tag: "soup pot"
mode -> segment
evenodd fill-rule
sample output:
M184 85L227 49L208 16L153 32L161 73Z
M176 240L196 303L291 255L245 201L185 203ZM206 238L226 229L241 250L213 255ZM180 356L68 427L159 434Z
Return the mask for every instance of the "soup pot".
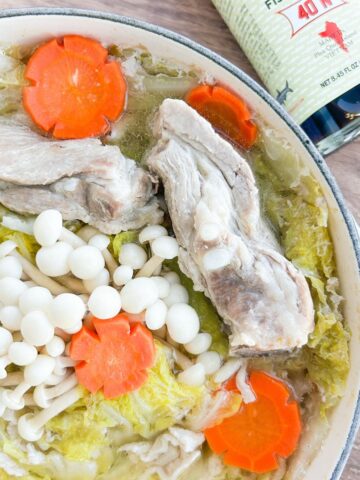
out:
M248 102L253 110L259 114L264 120L282 133L321 185L329 207L329 222L335 249L342 294L344 298L344 315L352 334L350 343L351 367L344 396L331 415L329 432L323 443L323 447L316 454L304 474L304 480L338 480L349 455L359 423L360 415L360 260L360 241L354 220L347 210L340 190L320 154L300 128L273 98L258 84L238 68L213 52L180 35L156 26L133 19L106 13L84 10L68 9L42 8L38 9L0 10L0 44L33 44L54 36L74 33L97 38L106 44L118 43L124 46L145 45L153 54L178 60L183 63L195 65L214 76L221 83L228 85Z

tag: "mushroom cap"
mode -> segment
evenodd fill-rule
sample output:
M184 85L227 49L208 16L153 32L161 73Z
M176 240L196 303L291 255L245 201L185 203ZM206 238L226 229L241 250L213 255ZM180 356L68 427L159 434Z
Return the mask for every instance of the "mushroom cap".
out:
M113 274L113 280L116 285L120 286L124 285L133 278L133 268L127 265L119 265L121 266L117 267Z
M65 344L64 340L60 337L58 336L54 336L50 342L46 344L46 353L52 357L57 357L63 354L65 350Z
M176 284L170 284L169 292L168 294L164 299L164 301L169 308L173 305L180 303L188 303L189 299L189 295L186 289L183 285L174 283Z
M28 313L24 316L21 322L21 332L26 342L32 345L37 346L41 346L46 344L53 338L54 334L54 326L50 322L46 315L41 310L36 310Z
M37 349L32 345L26 342L21 341L19 342L14 342L10 345L8 353L9 360L16 365L21 366L25 366L30 364L34 362L38 354Z
M13 342L13 337L12 335L6 328L0 327L0 355L6 355L8 351Z
M86 307L83 301L79 296L72 293L63 293L54 298L49 305L49 313L50 319L53 325L62 329L71 329L81 321L86 311Z
M179 374L177 378L180 382L189 386L200 386L204 384L205 380L205 368L200 362L191 366Z
M62 217L61 213L57 210L53 209L49 209L40 213L35 220L33 229L35 238L41 246L50 246L55 244L60 237L62 230Z
M26 284L19 279L10 277L4 277L0 279L0 301L5 305L17 305L20 295L28 288Z
M198 356L197 361L197 363L201 363L204 366L206 375L211 375L218 371L221 366L222 361L220 356L217 352L213 351L206 351Z
M212 337L209 333L203 332L197 335L192 341L184 345L185 350L191 354L195 355L199 355L205 352L210 348L212 341Z
M138 314L154 303L158 298L158 289L155 283L151 278L139 277L131 280L122 288L121 293L122 307L125 312L129 313Z
M32 413L28 413L19 418L17 424L18 432L21 437L25 440L32 442L40 440L43 434L43 428L35 429L31 422L34 416Z
M24 368L24 378L26 382L33 386L37 386L45 382L47 378L51 375L54 370L56 364L55 359L46 355L38 355L34 362Z
M147 327L151 330L157 330L163 326L164 326L166 322L167 308L166 304L160 299L155 302L155 303L148 307L145 313L145 322Z
M179 343L184 344L191 342L196 337L199 332L200 324L198 315L195 309L184 303L178 303L171 306L168 311L166 321L168 332L172 340Z
M159 294L159 298L162 299L168 296L170 292L170 284L167 279L161 276L151 276L152 280L155 282L158 289Z
M85 245L75 249L69 256L69 262L70 269L74 276L80 279L84 280L88 280L96 277L101 271L105 267L105 262L103 257L99 249L93 246L89 245Z
M140 243L150 242L155 239L161 236L167 236L168 233L166 229L161 225L149 225L143 229L140 233L139 235L139 239Z
M19 331L21 327L22 314L20 310L17 306L13 305L9 305L4 307L0 309L0 321L5 328L10 331Z
M176 272L170 271L162 275L168 281L170 285L176 284L180 284L180 279L179 275Z
M102 251L108 248L108 247L110 243L110 239L107 235L103 234L96 234L89 240L88 244Z
M5 240L7 241L2 242L0 246L0 258L2 258L9 254L10 253L15 249L17 248L17 244L14 242L10 240Z
M141 269L147 261L147 255L144 249L138 245L134 243L129 243L122 245L119 255L119 262L121 265L125 265L129 266L135 270Z
M168 236L162 236L155 239L151 244L151 248L154 254L162 258L170 260L178 256L179 245L176 239L172 237Z
M117 315L120 311L121 307L121 298L119 293L114 287L104 285L96 287L91 294L88 303L88 307L91 313L96 317L100 319L108 319L112 318Z
M0 278L6 277L10 277L20 279L22 274L22 266L20 261L16 257L12 256L5 256L7 257L0 258Z
M19 410L23 409L25 405L25 401L23 397L23 396L19 398L17 397L13 394L13 390L2 389L0 394L0 398L1 402L5 407L10 409L13 410Z
M73 247L69 244L65 242L59 241L53 245L40 248L36 255L36 264L40 271L44 274L50 277L55 277L68 274L70 270L69 263L69 259L70 255L73 251Z
M7 356L3 357L0 357L0 379L3 379L7 377L7 374L6 367L11 363Z
M50 303L53 297L49 290L47 288L39 286L35 286L29 288L22 293L19 298L19 307L21 311L24 315L32 311L36 310L40 310L46 312L46 308Z
M90 293L98 287L106 285L105 286L109 285L110 281L110 275L109 271L105 268L103 268L98 274L96 277L87 280L83 280L83 283L87 291Z
M80 331L83 325L82 321L78 321L78 322L73 324L71 327L64 329L64 333L65 332L69 334L72 335Z

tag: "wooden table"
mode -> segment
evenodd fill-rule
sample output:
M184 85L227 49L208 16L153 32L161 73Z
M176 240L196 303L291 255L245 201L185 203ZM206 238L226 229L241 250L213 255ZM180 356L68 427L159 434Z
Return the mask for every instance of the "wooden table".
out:
M54 0L50 1L32 0L2 0L0 4L1 8L38 7L42 6L55 7L72 7L94 9L131 16L157 24L176 31L193 39L217 52L255 78L257 76L233 37L209 0L87 0L74 0L70 1ZM339 184L350 208L356 219L360 224L360 138L327 157L327 162ZM360 433L343 475L341 480L358 480L360 476Z

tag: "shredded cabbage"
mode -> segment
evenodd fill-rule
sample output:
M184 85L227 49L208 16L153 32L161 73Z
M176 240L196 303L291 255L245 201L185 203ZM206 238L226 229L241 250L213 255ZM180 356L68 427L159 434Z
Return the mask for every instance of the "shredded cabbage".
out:
M341 300L336 275L336 266L333 246L328 228L328 208L324 197L318 184L284 140L278 137L274 131L264 127L260 148L252 154L252 164L258 180L264 212L275 228L286 256L303 272L309 283L314 302L316 326L303 353L304 358L311 379L316 383L323 397L323 410L334 406L343 394L349 367L349 356L348 347L349 333L344 325L340 307Z
M202 431L222 422L225 418L230 417L237 413L242 402L242 397L237 391L218 390L217 392L207 392L204 396L202 400L185 419L184 423L185 427L193 431Z
M25 65L18 59L0 50L0 113L1 115L10 113L18 110L21 105L21 88L27 83L24 78L24 73Z
M143 437L148 438L155 434L168 428L178 422L201 401L204 394L204 387L192 387L179 383L170 368L169 363L171 361L169 350L159 342L156 342L157 352L157 360L155 365L150 371L148 380L139 390L120 397L114 400L107 400L106 404L112 407L122 415L132 426L135 432Z
M68 480L94 480L98 469L97 462L77 462L69 460L58 454L52 450L48 453L39 448L39 445L27 443L18 436L15 424L17 418L15 413L14 419L7 425L4 419L0 419L0 449L2 453L2 459L0 459L0 480L5 480L17 478L24 480L62 480L65 478ZM46 451L46 442L42 442L42 446ZM18 475L21 471L23 475Z
M36 253L40 247L33 236L25 233L14 230L11 230L5 227L0 225L0 241L1 243L7 240L11 240L15 242L18 246L19 253L23 256L30 261L34 263Z
M102 463L103 471L107 471L113 459L109 447L114 442L120 445L138 436L148 438L170 427L181 420L184 416L200 402L204 393L204 388L190 387L178 383L169 366L170 358L168 348L157 342L157 359L154 367L150 370L147 382L137 391L119 397L113 400L106 400L101 393L94 395L84 392L84 396L73 406L50 421L46 426L47 433L54 437L50 444L52 448L71 460L88 460L96 457L98 465ZM104 435L105 429L110 429L108 435Z

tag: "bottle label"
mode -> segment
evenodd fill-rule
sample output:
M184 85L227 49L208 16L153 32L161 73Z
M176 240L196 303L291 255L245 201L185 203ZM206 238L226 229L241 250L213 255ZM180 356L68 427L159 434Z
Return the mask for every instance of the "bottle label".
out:
M360 83L360 0L212 0L262 80L270 92L288 111L294 118L300 124L322 107Z

